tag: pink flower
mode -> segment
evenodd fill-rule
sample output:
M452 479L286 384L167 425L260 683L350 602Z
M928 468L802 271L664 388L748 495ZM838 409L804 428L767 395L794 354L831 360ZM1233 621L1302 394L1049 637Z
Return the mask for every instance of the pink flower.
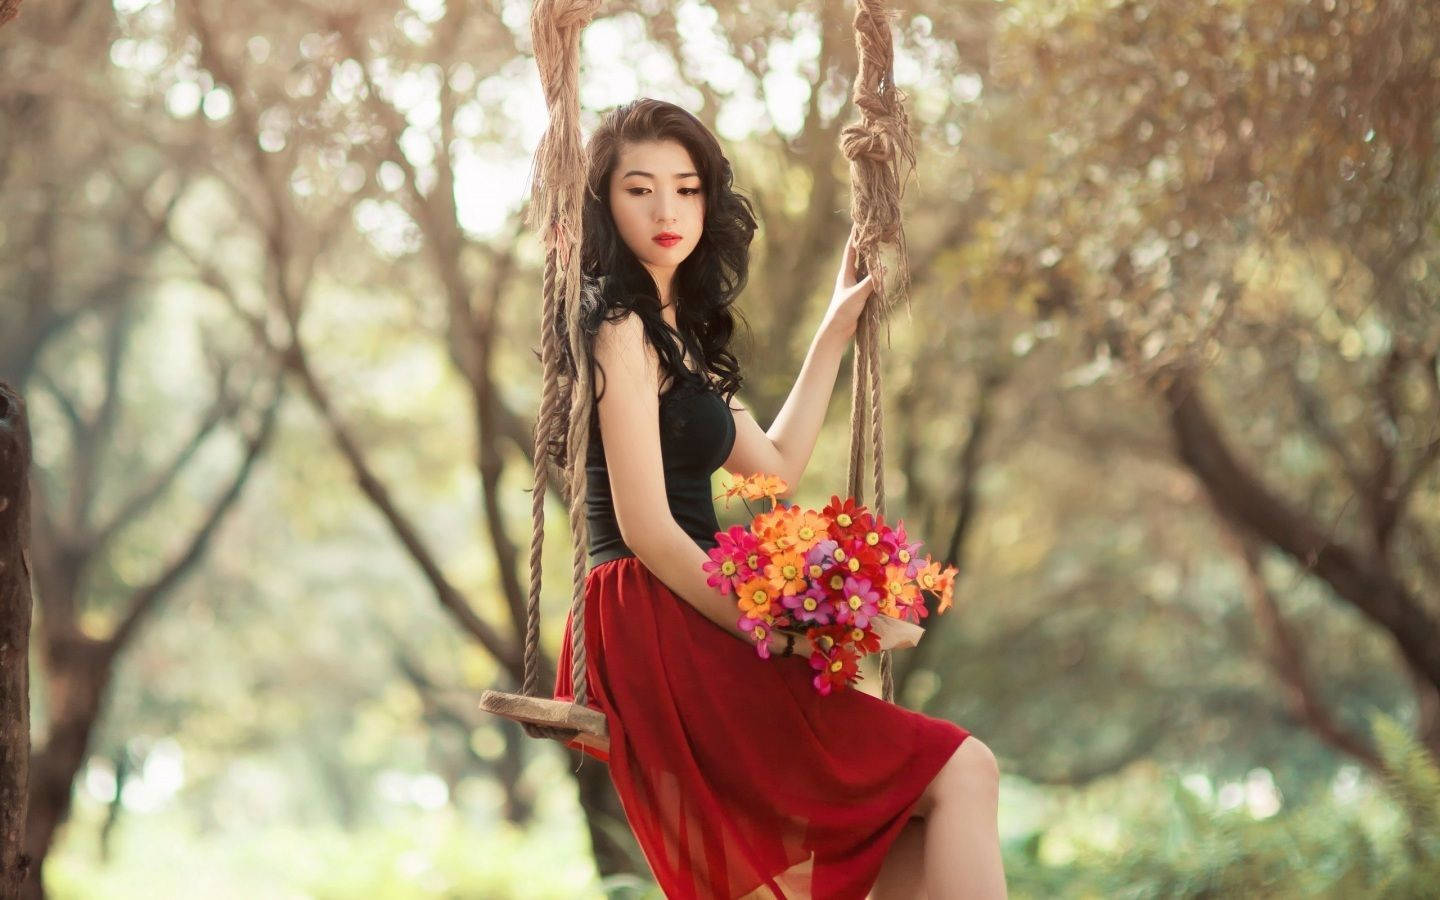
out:
M830 623L834 608L823 588L818 585L813 585L805 591L782 599L784 606L793 611L794 618L801 622L824 625Z
M746 581L764 572L764 554L760 554L758 538L741 525L734 525L725 531L715 533L719 545L715 549L721 552L723 558L731 559L736 563L737 571L735 577L738 583ZM757 565L752 567L748 561L758 556Z
M888 535L892 558L892 562L905 566L907 576L913 578L917 575L922 563L919 553L922 541L909 541L904 526L903 520L900 520L894 530Z
M722 595L729 596L744 579L739 578L740 563L726 553L723 547L715 547L707 551L709 560L701 565L705 571L711 573L707 583L713 588L719 590Z
M870 618L878 613L879 592L873 587L868 578L852 576L845 579L842 598L836 603L837 616L836 620L841 623L854 625L861 628L867 628Z
M770 658L768 638L769 632L768 626L758 620L745 617L739 623L739 627L743 630L751 632L751 636L757 643L757 655L764 659Z

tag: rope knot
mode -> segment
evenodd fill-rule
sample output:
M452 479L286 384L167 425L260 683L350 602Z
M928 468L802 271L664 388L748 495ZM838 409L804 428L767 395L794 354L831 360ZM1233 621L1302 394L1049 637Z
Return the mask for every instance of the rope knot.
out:
M843 151L847 159L854 160L864 158L884 163L896 157L895 143L887 127L881 122L862 122L849 124L842 129L842 143Z

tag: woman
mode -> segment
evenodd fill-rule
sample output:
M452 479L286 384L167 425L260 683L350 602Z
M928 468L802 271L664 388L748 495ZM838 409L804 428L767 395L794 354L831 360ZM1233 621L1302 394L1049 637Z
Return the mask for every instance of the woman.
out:
M965 729L849 689L823 697L812 687L808 642L800 637L787 657L784 635L770 636L772 659L762 659L738 624L735 603L709 586L702 567L719 527L711 496L711 476L720 466L737 475L771 472L796 485L811 455L844 352L871 287L869 276L856 282L853 237L846 247L832 299L793 388L770 430L762 430L735 395L742 379L728 345L735 323L729 307L747 280L748 247L757 226L748 202L732 189L732 170L714 137L694 116L671 104L643 98L609 113L589 141L582 266L585 344L593 350L596 408L587 463L591 567L585 583L587 672L593 704L610 722L609 754L570 743L607 763L630 825L662 890L671 898L808 897L832 899L932 898L1005 897L997 830L998 775L993 754ZM568 622L554 693L572 700ZM550 449L563 460L563 438Z

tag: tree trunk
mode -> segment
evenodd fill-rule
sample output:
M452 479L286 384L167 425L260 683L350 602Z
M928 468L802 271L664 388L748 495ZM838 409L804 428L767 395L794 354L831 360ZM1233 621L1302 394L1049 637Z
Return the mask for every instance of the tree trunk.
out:
M20 896L25 900L40 900L45 896L40 862L46 858L59 828L69 817L74 782L87 756L92 732L103 708L104 697L112 671L112 654L108 643L72 633L69 638L56 641L47 646L51 726L44 748L34 754L25 840L27 855L38 863L31 870Z
M31 856L24 854L29 776L30 738L28 655L31 614L30 572L28 555L30 507L28 481L31 458L29 427L23 400L6 382L0 382L0 898L16 897L29 872Z

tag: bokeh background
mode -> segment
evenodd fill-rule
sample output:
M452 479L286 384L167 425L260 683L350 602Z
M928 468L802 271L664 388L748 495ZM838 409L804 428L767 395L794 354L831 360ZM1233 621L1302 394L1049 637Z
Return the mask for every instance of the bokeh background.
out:
M0 374L28 398L35 444L32 836L50 896L68 898L657 897L601 766L478 711L480 691L518 685L537 367L540 245L523 223L529 163L545 124L524 2L516 0L28 0L0 34ZM1440 891L1440 165L1440 4L1418 0L914 0L895 13L896 68L920 154L904 200L914 286L884 345L889 509L959 571L956 603L916 649L895 654L898 702L965 725L996 751L1003 775L1000 826L1013 897L1433 896ZM766 424L784 400L827 300L849 224L848 167L837 145L857 61L846 2L606 2L583 39L582 124L640 94L680 102L715 129L760 215L739 351L749 404ZM849 363L797 501L818 506L844 486ZM568 530L551 496L542 637L552 664L569 599Z

